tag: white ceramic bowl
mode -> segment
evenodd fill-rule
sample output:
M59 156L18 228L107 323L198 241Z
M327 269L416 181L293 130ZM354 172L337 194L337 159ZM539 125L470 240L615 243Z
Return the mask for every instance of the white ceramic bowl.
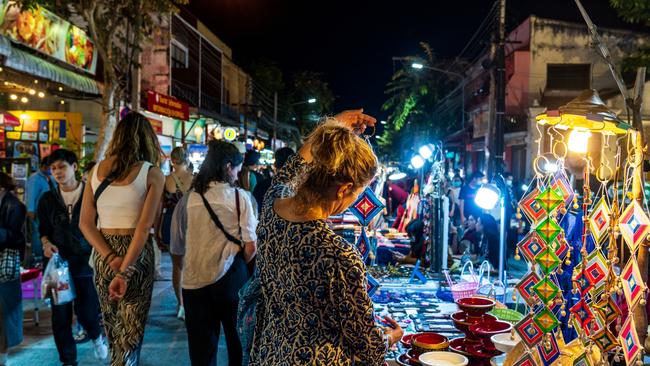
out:
M468 365L468 359L464 356L457 353L442 351L437 351L435 352L429 352L419 355L419 361L425 366L464 366Z
M506 333L496 334L491 337L491 340L495 346L496 349L504 353L508 353L521 341L520 337L516 334L514 334L514 340L511 336L511 331Z

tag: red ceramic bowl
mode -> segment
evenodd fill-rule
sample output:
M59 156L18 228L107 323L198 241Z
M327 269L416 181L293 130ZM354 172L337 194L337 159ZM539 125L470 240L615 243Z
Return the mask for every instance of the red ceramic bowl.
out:
M510 332L513 326L510 323L501 321L494 321L492 322L483 322L470 326L470 332L474 334L481 339L485 349L485 351L492 352L497 351L491 339L493 335Z
M467 335L470 333L469 327L480 322L492 322L497 320L497 318L489 314L484 314L481 318L476 318L468 317L468 314L463 311L459 311L451 315L451 317L455 327L462 332Z
M441 335L436 333L430 332L426 332L428 333L417 334L413 336L412 341L412 350L415 355L419 355L427 352L436 351L442 351L448 349L449 343L447 337Z
M512 324L505 322L496 320L498 321L485 321L469 326L470 331L476 334L482 338L489 338L494 335L497 334L509 332L512 328Z
M473 356L468 352L467 352L465 344L465 338L461 337L462 338L457 338L450 341L449 344L449 348L455 352L456 352L465 356Z
M407 334L402 337L400 341L400 342L404 348L410 349L412 345L411 342L412 342L412 338L416 333L411 333L413 334Z
M484 314L492 310L496 303L494 300L486 298L480 297L470 297L457 300L456 303L462 311L466 312L469 317L479 317Z

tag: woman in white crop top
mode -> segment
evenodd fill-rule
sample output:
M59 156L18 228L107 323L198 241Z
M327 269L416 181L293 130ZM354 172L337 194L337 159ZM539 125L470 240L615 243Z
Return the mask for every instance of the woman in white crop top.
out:
M138 365L144 329L151 301L154 277L154 256L152 243L149 233L159 210L165 178L158 166L161 156L161 150L156 136L148 120L139 113L131 112L118 123L105 158L92 171L90 184L86 185L80 219L80 229L94 250L95 283L99 298L111 354L111 366L126 365Z

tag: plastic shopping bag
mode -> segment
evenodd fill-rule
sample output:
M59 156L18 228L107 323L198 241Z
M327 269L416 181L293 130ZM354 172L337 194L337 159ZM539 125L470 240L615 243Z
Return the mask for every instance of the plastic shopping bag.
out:
M41 291L43 300L54 305L62 305L73 301L75 297L75 293L67 261L61 258L58 253L54 253L47 266L43 274L42 287L42 291Z

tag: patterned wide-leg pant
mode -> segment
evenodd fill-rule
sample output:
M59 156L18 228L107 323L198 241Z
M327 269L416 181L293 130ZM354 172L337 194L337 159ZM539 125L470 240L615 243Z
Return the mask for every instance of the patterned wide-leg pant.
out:
M128 283L127 290L124 297L118 301L110 301L109 296L109 286L114 276L111 268L104 264L97 252L94 253L95 283L99 298L105 328L111 355L111 366L138 366L145 326L151 302L154 278L154 254L151 240L148 240L140 256L135 264L135 270ZM115 235L104 235L105 241L117 255L123 257L126 253L133 236Z

